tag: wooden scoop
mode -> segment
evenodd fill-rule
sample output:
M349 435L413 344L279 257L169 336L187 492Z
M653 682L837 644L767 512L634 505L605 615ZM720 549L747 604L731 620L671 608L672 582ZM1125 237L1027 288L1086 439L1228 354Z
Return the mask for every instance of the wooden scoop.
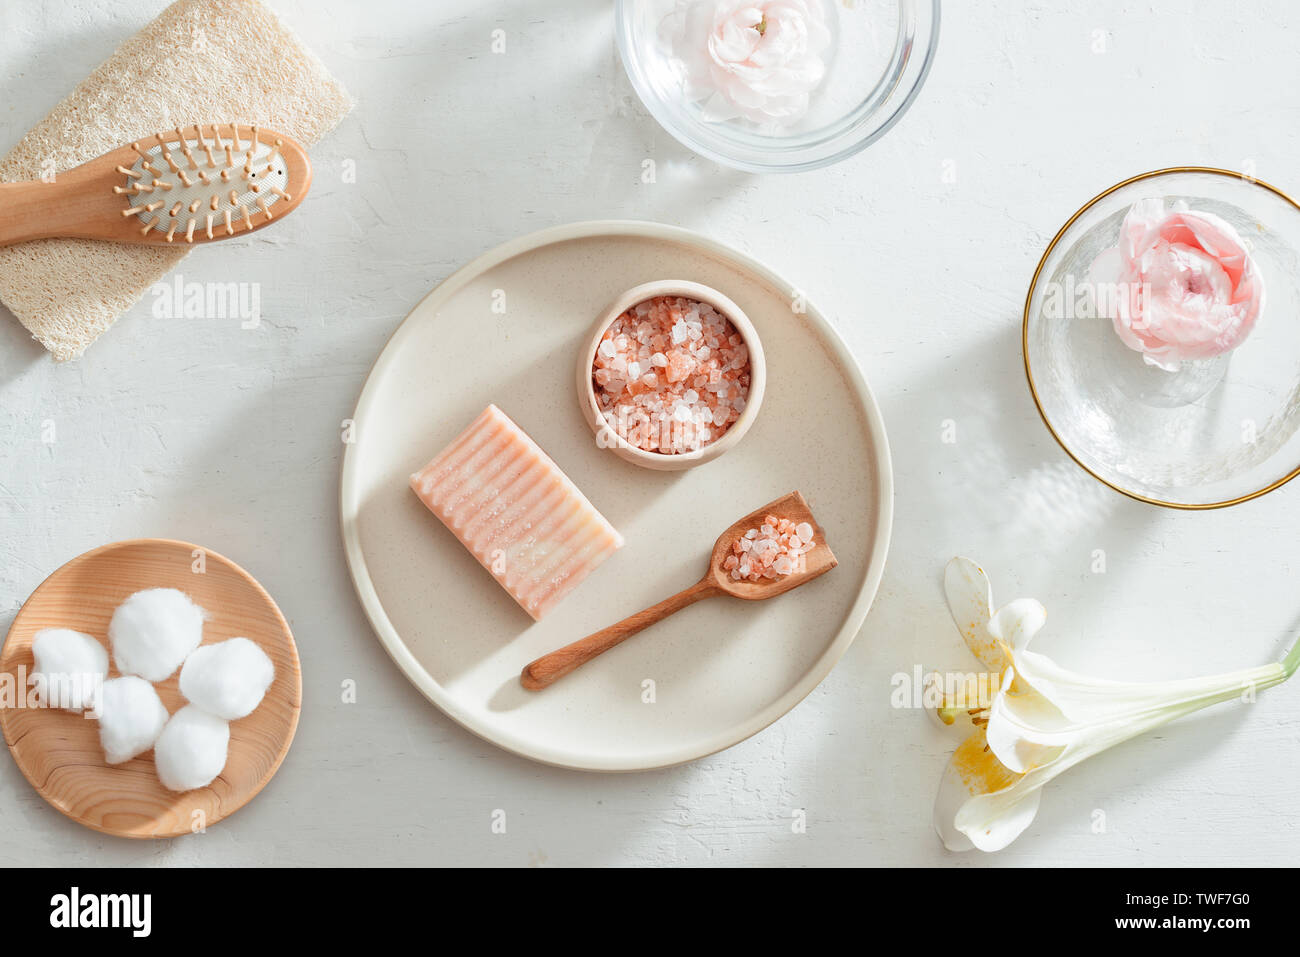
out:
M835 567L837 562L805 499L797 490L735 521L718 539L713 549L708 570L700 581L685 590L615 624L535 660L524 668L521 674L521 685L530 690L540 690L645 628L702 599L724 594L747 600L766 599L782 594L808 582ZM733 553L733 544L749 530L760 526L769 514L797 523L806 522L814 527L814 548L805 555L805 569L786 576L754 582L733 579L722 563Z

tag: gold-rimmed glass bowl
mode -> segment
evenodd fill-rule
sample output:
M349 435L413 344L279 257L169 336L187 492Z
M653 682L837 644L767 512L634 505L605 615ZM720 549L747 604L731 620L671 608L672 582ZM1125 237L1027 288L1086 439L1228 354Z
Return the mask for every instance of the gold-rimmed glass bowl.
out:
M1262 495L1300 474L1300 206L1279 189L1240 173L1204 167L1179 167L1140 174L1111 187L1076 211L1051 241L1033 277L1024 309L1022 341L1029 388L1047 427L1067 453L1096 479L1135 499L1172 508L1203 509L1232 505ZM1186 363L1173 373L1148 364L1117 337L1110 321L1088 304L1089 267L1100 252L1116 244L1121 222L1134 202L1149 198L1186 201L1191 209L1213 213L1230 223L1243 237L1264 281L1265 305L1253 333L1235 350L1217 358Z

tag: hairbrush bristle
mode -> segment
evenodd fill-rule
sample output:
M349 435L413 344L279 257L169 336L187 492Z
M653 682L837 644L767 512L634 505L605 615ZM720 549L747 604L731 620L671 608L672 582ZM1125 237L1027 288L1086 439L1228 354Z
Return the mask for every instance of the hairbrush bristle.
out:
M183 235L187 242L193 242L196 229L211 240L218 226L224 225L225 235L254 228L253 212L261 213L265 222L274 218L273 205L280 201L292 201L287 166L280 154L281 140L263 141L256 125L233 124L179 127L130 144L138 158L132 166L119 165L116 171L126 178L124 185L114 185L113 192L127 199L121 215L140 219L144 235L155 229L170 242ZM151 193L172 194L167 203L136 200ZM154 212L170 204L166 218ZM208 170L218 170L215 177Z

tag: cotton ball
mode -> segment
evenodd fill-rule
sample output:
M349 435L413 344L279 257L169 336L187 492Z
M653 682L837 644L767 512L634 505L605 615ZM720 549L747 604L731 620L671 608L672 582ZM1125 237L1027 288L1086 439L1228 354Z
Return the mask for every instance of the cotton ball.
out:
M109 625L108 634L118 668L123 674L135 674L155 683L170 677L201 641L205 612L181 591L169 588L156 588L133 593L115 610Z
M243 636L199 647L187 658L181 670L179 684L181 693L189 702L214 715L227 720L239 719L249 714L258 706L274 677L274 667L270 659L257 644Z
M32 648L35 659L35 666L29 681L37 686L37 695L42 705L80 712L92 706L95 692L102 682L108 669L108 654L102 644L90 635L63 628L43 629L34 636Z
M104 682L97 703L101 742L108 764L120 764L153 748L168 719L168 713L152 684L138 676L123 676Z
M229 727L227 722L192 705L187 705L174 714L163 729L154 746L154 755L157 773L164 786L173 791L186 791L206 786L220 773L226 764L229 739Z

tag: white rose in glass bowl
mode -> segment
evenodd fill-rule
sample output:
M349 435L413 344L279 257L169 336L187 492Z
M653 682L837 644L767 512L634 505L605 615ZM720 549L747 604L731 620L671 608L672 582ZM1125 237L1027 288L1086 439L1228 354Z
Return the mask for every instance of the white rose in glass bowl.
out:
M832 44L823 0L678 0L674 9L662 22L661 37L684 69L685 95L693 102L702 102L706 121L723 122L740 117L767 129L790 125L808 113L810 94L826 77L825 55Z

